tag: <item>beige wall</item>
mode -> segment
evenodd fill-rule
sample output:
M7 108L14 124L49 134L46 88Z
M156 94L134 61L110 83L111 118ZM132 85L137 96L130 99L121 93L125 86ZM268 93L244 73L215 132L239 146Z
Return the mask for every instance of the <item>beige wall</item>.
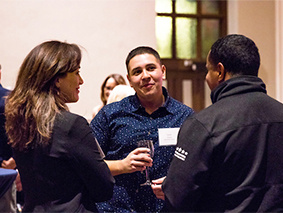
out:
M242 0L236 1L230 0L230 5L236 4L237 11L238 11L236 16L237 22L238 33L241 33L251 37L258 45L261 57L261 66L259 71L259 75L267 85L268 94L283 103L283 0ZM230 27L233 23L229 23Z
M283 1L281 0L279 0L275 2L276 13L275 11L276 17L276 64L276 99L282 102L283 102Z
M89 119L92 114L92 108L101 103L100 98L100 87L102 82L106 76L112 73L121 73L126 79L126 71L124 63L126 57L129 51L139 45L145 45L156 46L155 35L155 4L154 0L0 0L0 62L2 65L2 84L6 87L13 88L15 83L17 72L24 58L32 48L44 41L52 39L60 40L78 44L84 47L85 49L81 66L81 74L85 83L81 86L80 99L77 103L69 105L71 111L82 115Z
M239 1L238 4L238 32L247 36L253 39L258 46L261 58L261 64L259 72L259 77L263 79L267 86L267 90L269 95L275 98L276 96L276 62L275 31L275 1L271 0L267 0L263 1Z
M2 82L5 87L13 88L20 63L32 48L43 41L54 39L77 43L85 48L82 64L81 74L85 82L81 88L80 99L78 103L70 104L70 110L91 119L92 108L100 103L99 93L101 83L108 74L116 72L126 77L124 61L127 54L131 49L139 45L145 45L156 46L155 35L155 0L0 0L0 26L1 30L0 39L0 62L2 66ZM267 85L268 94L282 101L283 97L283 89L282 58L282 46L283 34L282 29L283 5L282 1L270 0L228 0L228 33L241 33L253 39L259 47L262 63L260 68L259 75ZM282 27L278 37L278 25ZM278 14L278 3L281 7ZM209 90L206 96L209 100Z

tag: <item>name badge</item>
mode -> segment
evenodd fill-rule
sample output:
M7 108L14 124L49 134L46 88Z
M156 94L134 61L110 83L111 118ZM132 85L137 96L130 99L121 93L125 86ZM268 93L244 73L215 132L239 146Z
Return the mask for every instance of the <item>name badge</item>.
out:
M159 128L158 131L159 142L159 146L169 146L176 145L177 143L177 139L178 133L180 128Z

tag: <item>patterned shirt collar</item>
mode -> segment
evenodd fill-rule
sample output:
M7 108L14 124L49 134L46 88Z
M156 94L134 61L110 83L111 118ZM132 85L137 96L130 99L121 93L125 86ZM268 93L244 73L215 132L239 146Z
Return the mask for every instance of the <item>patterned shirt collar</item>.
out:
M162 87L162 91L163 95L165 98L165 103L157 110L156 111L160 110L160 108L163 108L167 110L167 112L171 113L173 114L175 110L172 107L171 99L166 88L164 87ZM136 93L135 95L131 96L129 101L130 101L132 108L131 106L131 111L134 112L136 112L140 110L144 111L145 110L143 106L141 104L137 95Z

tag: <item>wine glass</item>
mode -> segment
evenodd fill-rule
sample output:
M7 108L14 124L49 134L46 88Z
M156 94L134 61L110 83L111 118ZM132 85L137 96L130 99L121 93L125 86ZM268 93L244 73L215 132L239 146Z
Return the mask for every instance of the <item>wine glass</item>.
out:
M140 140L142 141L138 141L138 147L145 147L150 149L150 152L149 153L151 158L152 158L154 154L154 150L153 141L151 140ZM142 185L140 186L151 185L151 181L149 177L149 167L147 166L145 171L146 175L146 182L142 184L140 184Z

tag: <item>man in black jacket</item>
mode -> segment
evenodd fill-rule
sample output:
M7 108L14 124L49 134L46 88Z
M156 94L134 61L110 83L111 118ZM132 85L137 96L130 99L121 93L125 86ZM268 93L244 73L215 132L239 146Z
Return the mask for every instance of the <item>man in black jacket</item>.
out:
M164 194L161 193L159 185L151 186L159 198L165 195L166 205L164 211L199 212L278 212L283 210L283 105L266 94L265 84L257 77L260 64L258 49L252 40L242 35L229 35L216 41L212 46L207 58L206 66L208 71L206 79L211 91L212 105L194 116L187 118L180 130L174 157L162 186ZM160 183L161 179L154 182Z

